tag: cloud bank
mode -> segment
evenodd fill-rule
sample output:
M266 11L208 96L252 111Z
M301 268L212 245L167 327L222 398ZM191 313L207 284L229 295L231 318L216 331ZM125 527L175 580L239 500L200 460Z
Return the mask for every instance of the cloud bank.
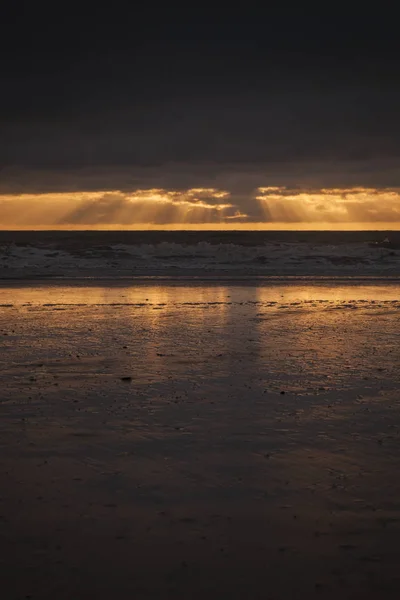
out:
M86 228L163 228L174 227L203 228L207 226L226 228L241 227L292 228L354 226L358 228L379 228L383 224L391 224L391 228L400 228L400 188L345 187L315 188L280 186L259 186L247 192L239 186L229 189L212 187L179 189L151 188L132 191L112 190L10 194L0 194L0 224L2 229L25 228L63 229Z

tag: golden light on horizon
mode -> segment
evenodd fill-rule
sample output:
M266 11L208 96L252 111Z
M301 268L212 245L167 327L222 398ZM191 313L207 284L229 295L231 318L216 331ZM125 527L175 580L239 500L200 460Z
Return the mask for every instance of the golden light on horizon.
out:
M372 224L376 226L383 222L390 223L394 226L400 227L400 191L392 189L381 189L356 187L352 188L336 188L313 191L292 190L283 188L259 188L256 198L259 202L268 221L294 223L319 223L346 226L363 223L368 230Z
M253 193L245 197L227 190L209 187L196 187L179 190L159 188L138 189L133 191L105 190L44 193L0 194L0 229L141 229L255 229L259 230L284 229L300 230L315 229L400 229L400 190L396 188L369 188L359 187L345 188L297 189L275 186L257 188Z

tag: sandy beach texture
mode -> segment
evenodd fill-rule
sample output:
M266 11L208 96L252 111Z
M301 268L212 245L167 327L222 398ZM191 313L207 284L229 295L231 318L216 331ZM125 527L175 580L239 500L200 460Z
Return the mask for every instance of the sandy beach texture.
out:
M39 283L0 286L0 544L1 596L6 600L27 599L59 600L187 599L396 599L400 597L399 551L400 517L400 395L400 289L399 284L249 285L161 282L150 285L70 285Z

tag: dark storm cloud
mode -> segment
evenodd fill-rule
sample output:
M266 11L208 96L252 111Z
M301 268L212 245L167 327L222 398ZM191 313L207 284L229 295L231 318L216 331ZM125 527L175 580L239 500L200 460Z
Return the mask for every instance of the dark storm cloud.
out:
M400 139L398 57L398 39L395 22L365 10L358 15L331 13L324 17L298 10L272 11L266 19L228 12L218 25L209 18L186 19L183 14L157 15L137 11L134 18L99 8L88 19L65 4L61 21L54 13L41 13L36 4L19 11L7 4L5 33L0 42L3 89L0 99L0 193L24 193L114 190L126 192L149 188L184 190L194 187L212 187L228 190L238 211L260 217L254 198L256 188L274 185L308 189L352 185L383 187L399 185ZM45 27L45 16L54 26Z
M95 191L101 190L131 192L141 189L159 188L177 190L185 190L191 188L216 188L230 191L243 200L259 187L276 186L312 190L333 187L346 187L363 186L380 188L398 186L400 179L400 162L395 158L368 160L327 161L323 160L289 162L271 160L264 163L243 164L233 163L220 164L212 163L171 163L147 167L133 166L113 166L60 169L28 169L17 167L2 168L0 180L0 194L8 194Z
M155 105L126 106L119 110L109 107L92 115L89 107L76 116L66 115L61 119L53 121L42 117L29 120L10 120L2 126L3 145L0 150L0 161L3 166L15 165L38 169L63 169L101 166L114 167L165 165L172 162L187 163L243 164L323 160L328 161L360 160L397 157L400 153L399 90L390 87L375 89L366 85L333 90L320 88L311 81L292 88L255 92L242 90L239 80L236 89L225 90L205 98L188 98L177 96L171 101L160 97ZM101 102L101 98L92 102Z

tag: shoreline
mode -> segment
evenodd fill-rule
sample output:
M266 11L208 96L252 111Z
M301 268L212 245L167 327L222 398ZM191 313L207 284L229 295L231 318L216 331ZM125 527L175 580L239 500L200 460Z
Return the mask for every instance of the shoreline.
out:
M280 279L359 278L400 278L400 235L390 235L390 242L374 243L361 232L357 236L346 235L342 232L308 233L302 236L288 232L280 235L267 233L260 236L258 232L236 234L207 232L170 233L162 236L159 232L143 232L139 235L134 232L90 232L61 234L41 232L39 236L32 231L19 238L9 233L8 238L0 235L0 281L21 280L104 280L175 279L224 280L251 279L255 281Z
M87 286L107 285L107 287L136 285L162 282L163 284L180 285L188 284L193 285L213 284L248 285L266 286L271 285L301 285L305 283L309 285L332 284L338 283L351 285L355 283L362 283L366 285L379 283L396 285L400 283L400 275L377 276L373 275L245 275L238 274L234 275L220 274L206 275L202 274L192 275L171 275L153 274L151 275L136 275L112 277L108 276L58 276L18 277L0 278L0 287L7 287L11 285L21 286L35 284L41 284Z

